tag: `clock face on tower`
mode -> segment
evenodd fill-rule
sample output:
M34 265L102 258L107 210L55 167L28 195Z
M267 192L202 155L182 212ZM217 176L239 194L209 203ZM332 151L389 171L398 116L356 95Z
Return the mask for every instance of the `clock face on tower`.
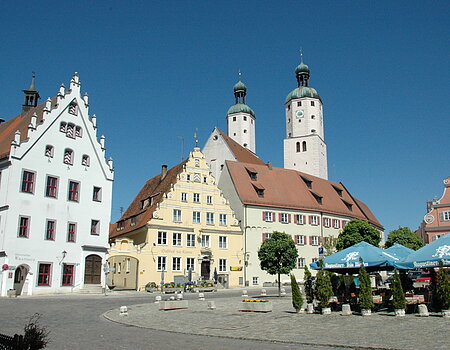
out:
M304 115L304 114L303 110L298 110L296 113L296 117L298 118L302 118Z

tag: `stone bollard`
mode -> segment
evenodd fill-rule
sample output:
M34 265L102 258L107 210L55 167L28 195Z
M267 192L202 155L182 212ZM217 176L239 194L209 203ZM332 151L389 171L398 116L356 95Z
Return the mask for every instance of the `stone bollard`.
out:
M179 300L183 300L183 294L182 293L178 293L176 299Z
M175 296L171 296L170 295L169 300L174 301L175 300Z
M200 301L204 301L205 299L204 293L199 293L198 296L198 298Z
M261 296L267 296L267 292L266 289L262 289L261 292Z
M248 298L248 294L247 290L243 290L242 293L242 297L244 298Z
M208 309L210 310L214 310L216 309L215 302L213 301L208 301L207 304Z
M419 304L418 306L419 316L422 317L428 317L429 315L429 313L426 305L424 304Z
M286 290L283 288L281 288L281 295L282 297L286 296Z
M128 316L128 311L127 306L121 306L119 310L120 310L120 316Z
M350 304L343 304L342 307L342 311L341 315L346 316L352 315L352 313L351 309Z
M155 303L159 304L158 303L162 300L162 297L159 295L158 294L155 298Z
M307 314L313 314L314 312L314 305L312 303L308 303L307 306Z

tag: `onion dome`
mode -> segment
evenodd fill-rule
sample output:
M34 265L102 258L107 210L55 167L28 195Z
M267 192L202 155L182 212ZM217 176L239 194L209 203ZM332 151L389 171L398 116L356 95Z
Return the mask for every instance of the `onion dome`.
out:
M243 103L238 103L236 104L231 106L228 111L227 114L228 115L236 113L246 113L251 115L255 118L255 114L253 110L247 105Z
M302 62L296 67L295 72L296 74L303 73L308 73L309 75L310 71L310 70L308 66Z
M313 88L304 86L300 86L292 91L287 95L285 103L287 103L291 100L293 99L297 99L305 97L314 98L321 100L321 98L317 91Z
M246 92L246 88L247 89L244 83L240 80L234 85L233 89L235 93L238 92Z

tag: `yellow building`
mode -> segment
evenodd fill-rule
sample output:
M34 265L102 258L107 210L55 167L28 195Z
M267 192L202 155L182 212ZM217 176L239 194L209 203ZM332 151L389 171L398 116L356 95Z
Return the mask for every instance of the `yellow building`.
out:
M202 152L196 146L188 159L168 170L163 164L161 173L147 181L121 218L110 228L110 251L109 266L113 269L109 276L110 283L116 287L143 290L148 282L153 282L159 285L163 274L165 282L179 283L183 276L187 276L190 268L193 281L212 281L216 272L219 283L226 288L243 284L243 267L244 261L242 232L233 211L217 186Z

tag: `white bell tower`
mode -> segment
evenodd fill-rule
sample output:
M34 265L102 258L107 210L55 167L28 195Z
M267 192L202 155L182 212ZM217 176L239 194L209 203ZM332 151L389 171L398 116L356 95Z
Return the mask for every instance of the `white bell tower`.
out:
M302 60L295 70L298 87L291 92L287 96L285 104L286 122L286 137L284 140L284 168L296 170L310 174L324 179L328 179L327 161L327 151L326 144L324 140L324 132L323 109L322 101L317 91L309 86L310 69Z

